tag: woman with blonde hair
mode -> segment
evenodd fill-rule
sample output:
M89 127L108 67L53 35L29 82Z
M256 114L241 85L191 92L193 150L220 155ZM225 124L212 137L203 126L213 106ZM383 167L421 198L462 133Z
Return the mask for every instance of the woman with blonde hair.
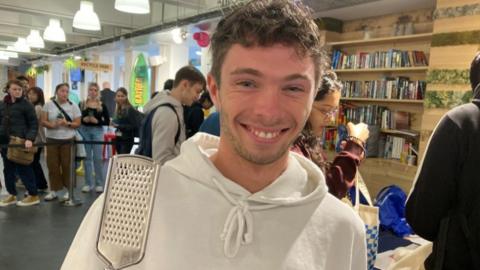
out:
M55 91L55 96L45 104L42 111L41 120L42 125L46 128L46 142L50 144L46 146L47 156L47 165L49 173L50 188L51 192L44 197L47 202L57 198L57 192L64 188L68 189L70 185L70 170L74 160L70 160L71 150L71 143L74 139L76 133L75 129L80 126L80 111L77 105L73 103L68 99L69 91L69 83L61 83L56 86ZM64 200L68 199L68 191L63 198Z
M101 142L104 140L103 135L103 126L110 124L110 117L106 105L100 101L100 89L97 83L89 83L88 88L88 98L80 103L81 117L81 126L80 131L85 141L96 141ZM102 149L102 144L85 144L86 157L84 161L85 175L85 184L82 189L82 192L90 192L94 187L96 192L103 192L104 177L103 172ZM95 182L93 182L93 177L95 177Z

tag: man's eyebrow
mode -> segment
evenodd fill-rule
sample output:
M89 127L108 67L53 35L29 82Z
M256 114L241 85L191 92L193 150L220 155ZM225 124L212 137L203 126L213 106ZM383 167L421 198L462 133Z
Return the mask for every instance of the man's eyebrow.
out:
M229 74L234 75L236 75L247 74L259 77L263 76L263 74L259 71L255 69L249 68L239 68L234 70Z
M296 79L307 80L311 80L306 75L298 74L294 74L290 75L284 78L285 81L298 80Z

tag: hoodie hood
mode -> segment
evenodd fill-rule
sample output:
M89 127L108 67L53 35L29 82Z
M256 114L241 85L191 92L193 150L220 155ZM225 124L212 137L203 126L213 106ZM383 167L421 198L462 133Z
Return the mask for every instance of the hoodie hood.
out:
M220 236L224 243L224 254L228 257L234 257L242 245L248 244L255 240L252 237L254 228L251 211L263 211L278 207L287 207L310 203L314 201L320 203L327 193L327 188L323 174L317 166L309 160L298 154L290 152L287 169L273 182L262 190L253 194L231 180L223 176L210 160L209 157L217 151L219 141L218 137L204 133L198 133L181 145L181 153L178 157L166 163L165 168L170 167L179 174L221 193L232 206L225 222L223 231Z
M147 114L154 109L160 104L169 103L173 105L177 108L177 111L182 108L182 106L180 102L176 99L171 96L169 91L161 91L152 99L144 106L144 113ZM179 111L183 111L183 108L182 110Z

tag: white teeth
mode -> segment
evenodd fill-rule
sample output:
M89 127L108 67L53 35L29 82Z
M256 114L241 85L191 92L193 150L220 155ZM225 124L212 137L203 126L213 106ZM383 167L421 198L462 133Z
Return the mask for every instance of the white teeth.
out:
M250 131L256 136L265 139L271 139L276 137L281 133L279 132L268 132L252 130Z

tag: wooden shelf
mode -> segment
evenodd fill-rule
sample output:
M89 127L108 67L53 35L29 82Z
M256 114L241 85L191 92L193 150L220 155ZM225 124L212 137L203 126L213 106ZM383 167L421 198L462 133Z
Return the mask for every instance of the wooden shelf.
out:
M418 100L398 99L384 99L364 98L343 98L342 96L341 100L344 101L366 102L377 103L393 103L410 104L414 104L423 105L424 101L425 100Z
M386 129L382 129L381 132L386 134L399 135L407 136L412 137L417 137L421 134L417 133L413 133L417 131L404 131L400 130Z
M329 42L325 45L330 46L342 46L351 45L353 46L365 44L376 44L390 42L402 42L422 40L427 40L431 39L432 35L432 33L423 33L421 34L407 35L399 36L395 36L375 38L368 39L354 40L334 42Z
M336 73L358 73L379 72L417 72L421 71L423 72L428 70L428 66L424 66L420 67L414 67L394 68L378 68L358 69L331 69Z

